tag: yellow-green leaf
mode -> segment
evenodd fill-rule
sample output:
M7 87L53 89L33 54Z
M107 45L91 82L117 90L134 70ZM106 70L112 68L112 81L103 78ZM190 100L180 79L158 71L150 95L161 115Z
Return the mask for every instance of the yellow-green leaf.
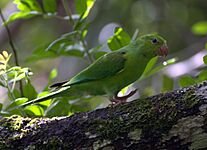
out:
M192 31L194 34L201 35L206 35L207 33L207 21L202 21L195 23L192 27Z
M192 85L196 83L196 82L191 76L187 75L183 76L179 79L179 85L182 87L184 87Z
M44 115L44 111L42 107L37 105L32 105L28 106L24 109L26 113L30 116L43 116Z

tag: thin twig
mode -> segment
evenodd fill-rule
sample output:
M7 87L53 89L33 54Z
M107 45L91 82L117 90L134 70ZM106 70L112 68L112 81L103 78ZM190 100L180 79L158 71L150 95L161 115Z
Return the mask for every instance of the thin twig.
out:
M87 46L84 40L85 39L81 39L81 41L83 45L85 52L91 64L92 62L93 64L93 60L94 61L87 48Z
M19 66L18 55L17 56L17 51L14 45L12 38L11 33L9 29L9 28L5 22L6 22L1 9L0 7L0 16L4 24L5 28L6 29L9 41L11 47L14 55L14 58L16 66ZM20 87L21 96L23 96L23 85L21 79L19 83Z
M72 25L72 27L75 23L72 17L71 11L69 9L66 1L64 0L62 0L62 3L66 13L69 17L69 20Z

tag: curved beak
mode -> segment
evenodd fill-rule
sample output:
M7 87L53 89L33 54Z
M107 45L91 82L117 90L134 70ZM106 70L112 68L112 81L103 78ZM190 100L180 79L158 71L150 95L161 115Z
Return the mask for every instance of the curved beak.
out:
M164 44L159 48L158 52L158 56L161 56L166 57L168 53L168 47L166 43Z

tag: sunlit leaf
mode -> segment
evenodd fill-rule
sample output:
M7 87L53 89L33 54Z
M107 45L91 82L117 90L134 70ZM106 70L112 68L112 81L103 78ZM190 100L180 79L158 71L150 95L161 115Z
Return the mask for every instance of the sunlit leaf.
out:
M115 31L113 36L108 39L107 43L109 47L112 51L117 50L129 44L131 40L130 37L122 28L118 27L114 29L116 30Z
M42 10L39 4L36 0L14 0L14 2L12 3L16 4L18 9L22 11L30 11L35 10L41 12Z
M50 80L51 80L57 77L58 73L56 68L55 68L50 72L49 79Z
M82 18L83 18L83 19L87 17L90 11L94 4L96 0L86 0L87 2L86 1L87 7L87 9L84 14Z
M142 76L139 80L141 80L150 76L158 72L164 68L165 67L169 65L174 64L177 60L177 58L173 58L168 60L164 62L162 63L164 64L161 64L152 69L144 74ZM152 59L151 61L153 61Z
M18 98L14 101L8 106L7 106L6 110L13 108L22 104L28 101L28 98L24 97L20 98Z
M201 35L206 35L207 33L207 21L203 21L195 23L192 27L192 31L194 34Z
M5 59L3 55L1 53L0 56L0 61L3 62L5 61Z
M1 69L3 64L4 66L5 70L7 65L7 64L10 59L10 58L12 54L8 54L8 52L7 51L3 51L1 55L0 53L0 61Z
M51 104L51 99L47 100L37 103L39 104L47 107ZM48 95L49 93L49 91L44 91L40 93L37 95L38 98L44 96Z
M21 19L27 19L31 18L35 16L41 15L42 13L35 11L30 11L28 12L16 12L10 15L8 19L5 23L6 24L8 24L16 20Z
M30 76L31 74L32 76L32 71L31 73L29 68L23 68L16 66L13 67L9 69L8 68L7 75L9 78L9 83L13 83L18 81L22 79Z
M88 30L86 28L82 33L82 37L85 38L88 32Z
M173 90L174 84L174 83L173 79L166 75L163 76L162 87L162 92L170 91Z
M196 82L191 76L187 75L180 77L179 82L179 84L181 87L185 87L195 84Z
M77 13L81 15L82 15L82 17L83 19L87 17L89 13L95 2L95 0L75 0L75 4Z
M55 13L56 11L57 4L56 0L43 0L43 7L45 12Z
M39 103L39 104L44 106L49 107L51 103L51 98L50 100L46 100L42 102Z
M30 116L39 116L39 117L44 115L44 111L42 107L37 105L29 105L31 106L26 106L28 107L24 108L25 113L29 115Z
M4 23L7 24L14 21L18 19L26 19L30 18L34 16L40 15L42 14L42 10L40 5L39 4L36 0L13 0L14 4L16 4L18 9L20 10L19 12L15 12L9 16L8 20Z
M9 55L7 51L3 51L2 53L5 58L8 58L9 56Z
M142 76L146 76L146 74L150 72L156 63L158 59L158 57L155 57L151 59L148 63L144 71Z
M165 66L173 64L179 59L175 57L176 58L172 58L168 60L163 62L164 67Z

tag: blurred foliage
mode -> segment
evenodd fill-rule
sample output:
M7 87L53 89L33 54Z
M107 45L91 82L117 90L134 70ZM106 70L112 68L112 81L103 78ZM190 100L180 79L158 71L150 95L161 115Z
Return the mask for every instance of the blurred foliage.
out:
M206 35L207 33L207 21L201 21L203 22L198 22L192 26L192 31L194 34L201 35Z
M179 85L182 87L190 86L191 85L202 82L203 81L207 80L207 70L205 69L204 69L196 76L198 77L193 77L189 75L185 75L181 77L180 77L179 81ZM203 61L207 66L207 55L203 57Z
M138 27L142 34L153 32L157 32L165 36L170 46L171 53L175 52L206 36L207 32L207 15L206 11L207 1L201 3L191 0L187 1L183 0L179 1L165 1L125 0L102 0L98 1L92 0L76 0L72 1L66 0L12 0L18 9L10 15L4 25L12 25L17 21L24 20L21 31L22 37L16 35L15 39L19 48L18 53L22 52L21 57L22 61L27 54L26 60L27 60L26 66L34 63L40 60L44 61L48 58L58 58L62 56L79 58L87 61L88 65L109 51L114 51L128 44L138 36L135 31ZM48 81L41 92L36 89L31 81L30 77L32 73L29 68L25 67L16 66L8 64L11 56L8 52L4 51L0 54L0 86L4 87L8 92L8 100L10 100L9 105L0 104L1 115L8 116L8 115L17 114L24 116L45 116L50 117L57 116L70 115L75 112L88 111L97 108L105 101L103 97L68 97L51 99L37 104L21 108L16 107L32 99L46 95L50 92L49 85L58 77L58 73L57 69L52 69L47 77ZM172 58L161 63L158 61L157 57L153 58L148 64L142 76L138 81L150 82L149 78L156 74L160 74L162 69L169 65L176 63L178 55L176 58ZM179 78L179 85L183 87L207 80L207 72L206 68L202 68L199 73L195 76L189 74ZM173 90L177 83L170 76L162 74L162 79L160 82L156 80L157 84L161 86L160 91L165 92ZM109 24L116 23L118 27L114 28L114 34L107 37L105 43L99 42L100 37L104 37L100 31ZM146 93L139 96L148 96L154 94L156 89L151 88L151 83L142 90ZM17 84L21 79L24 83L23 90L23 95L21 95ZM9 1L0 1L0 8L5 7ZM39 65L38 70L45 65L47 67L53 65L44 63ZM128 86L120 92L123 94L127 92ZM207 65L207 56L204 56L203 61ZM31 48L35 50L28 56ZM71 71L66 70L63 74ZM32 27L28 29L25 27ZM207 43L205 47L207 50Z
M118 27L116 29L115 27L114 34L111 38L109 38L107 42L108 42L108 45L109 47L112 51L120 49L120 48L129 44L131 40L130 41L130 36L125 32L124 31L122 28Z

